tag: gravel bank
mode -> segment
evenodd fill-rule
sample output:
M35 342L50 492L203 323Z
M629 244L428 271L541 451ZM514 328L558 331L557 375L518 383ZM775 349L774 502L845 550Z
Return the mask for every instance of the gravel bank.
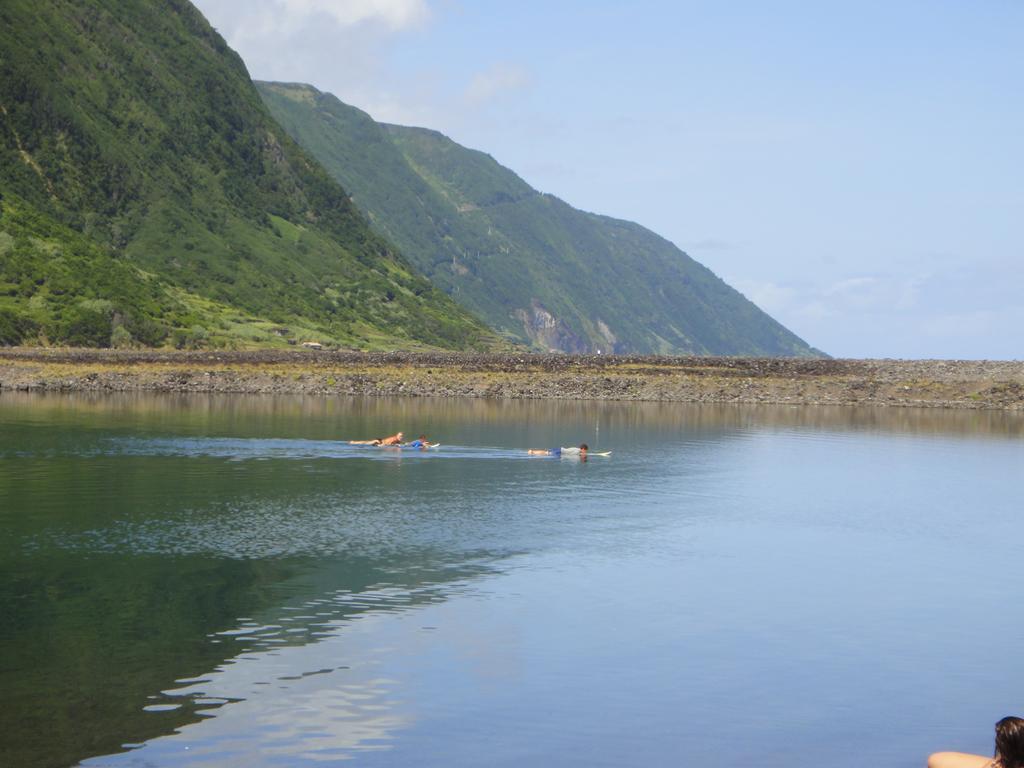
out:
M515 354L379 353L300 351L197 352L0 348L0 390L73 391L133 391L514 398L533 399L588 399L681 402L870 405L1024 410L1024 362L782 359L634 356L583 356Z

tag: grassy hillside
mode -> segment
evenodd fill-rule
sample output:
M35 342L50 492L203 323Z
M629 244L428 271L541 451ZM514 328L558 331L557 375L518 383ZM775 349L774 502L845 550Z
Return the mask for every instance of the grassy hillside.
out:
M127 334L145 344L156 345L164 341L167 333L160 320L166 318L168 325L183 326L186 322L184 305L171 296L164 285L137 269L112 257L106 249L33 209L23 201L8 194L0 204L0 345L18 344L42 335L57 342L81 346L109 346Z
M47 241L73 241L54 226L79 233L95 246L90 255L100 272L121 264L119 275L146 273L162 298L144 310L121 294L102 297L111 303L110 316L145 316L161 330L132 337L147 344L202 316L208 338L241 343L280 343L305 335L357 346L481 346L494 340L486 328L417 273L382 237L372 231L339 185L272 120L240 60L189 3L179 0L7 0L0 7L0 192L5 210L0 226L9 238L25 238L27 219L45 223ZM49 341L59 314L52 305L8 288L4 310L38 323ZM34 275L25 243L3 256L6 271ZM64 282L64 303L89 302L91 288L72 274ZM277 329L264 337L251 326ZM85 241L75 240L77 250L89 249Z
M261 95L276 119L342 183L377 229L397 244L408 258L436 284L510 338L560 350L751 355L809 355L817 352L672 244L636 224L578 211L555 197L539 193L487 154L462 147L434 130L378 124L366 114L304 84L257 83Z

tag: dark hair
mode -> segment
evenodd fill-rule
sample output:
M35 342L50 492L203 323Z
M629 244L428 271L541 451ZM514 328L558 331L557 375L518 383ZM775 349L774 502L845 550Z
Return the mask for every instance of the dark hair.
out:
M587 444L585 443L584 443L579 446L582 451L588 451L589 449Z
M995 756L999 763L1000 768L1024 768L1024 719L1008 715L995 724Z

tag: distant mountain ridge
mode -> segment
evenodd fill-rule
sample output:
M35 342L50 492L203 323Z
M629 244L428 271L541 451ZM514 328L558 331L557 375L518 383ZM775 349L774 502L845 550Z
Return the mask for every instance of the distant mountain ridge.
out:
M370 116L307 84L257 82L258 90L277 121L341 183L378 231L397 244L405 256L437 285L508 338L540 348L569 352L620 352L778 356L822 355L671 243L635 223L577 210L552 195L540 193L485 153L463 147L434 130L376 123Z
M477 347L495 342L493 333L419 274L384 238L372 231L340 185L276 124L255 89L241 60L186 0L5 0L0 6L0 343L25 342L163 344L175 333L184 344L277 344L309 338L362 347Z

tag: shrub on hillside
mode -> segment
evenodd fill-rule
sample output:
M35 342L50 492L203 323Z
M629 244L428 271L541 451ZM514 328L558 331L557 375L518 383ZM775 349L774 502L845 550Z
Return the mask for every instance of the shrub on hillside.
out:
M82 347L110 347L112 330L110 310L100 309L79 305L75 305L65 310L61 318L55 321L50 337L52 341L69 346Z
M134 340L130 332L122 325L117 325L111 333L110 344L112 348L119 349L131 348L134 344Z
M27 338L35 334L38 330L38 324L30 318L10 309L0 308L0 346L12 346L17 345Z

